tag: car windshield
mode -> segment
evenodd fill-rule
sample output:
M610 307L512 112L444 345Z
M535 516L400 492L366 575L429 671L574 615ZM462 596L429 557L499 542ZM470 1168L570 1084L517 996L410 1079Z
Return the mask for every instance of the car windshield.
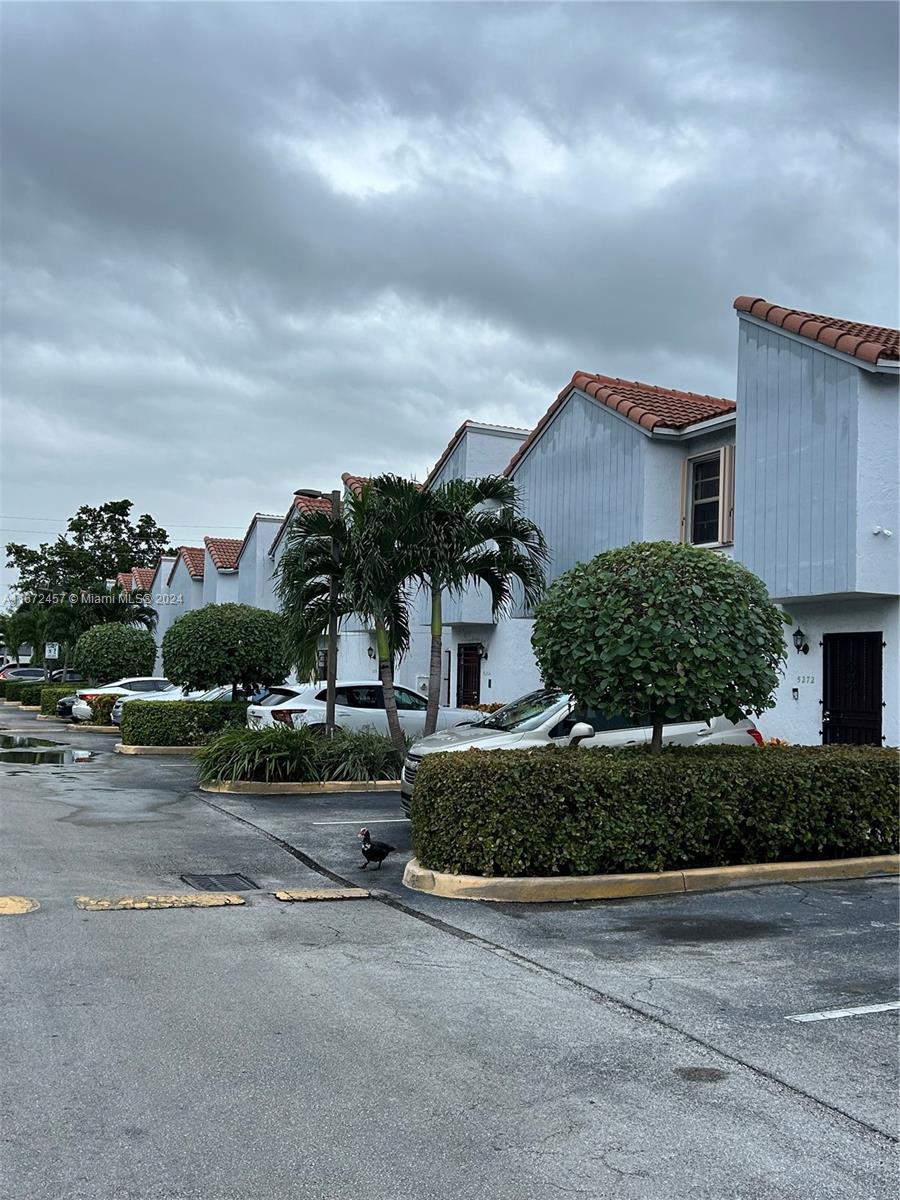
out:
M482 727L506 731L526 731L534 729L543 724L546 719L557 712L565 710L569 703L568 695L557 690L540 689L518 699L500 709L481 722Z

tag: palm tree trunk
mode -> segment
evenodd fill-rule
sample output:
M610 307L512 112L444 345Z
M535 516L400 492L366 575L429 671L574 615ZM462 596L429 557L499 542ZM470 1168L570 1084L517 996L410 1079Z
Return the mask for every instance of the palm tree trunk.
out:
M406 742L398 717L394 687L390 646L384 621L377 617L375 622L379 667L379 674L383 687L383 697L390 738L396 750L403 758L406 754Z
M442 666L442 591L440 585L433 582L431 594L431 643L428 694L424 734L426 736L435 733L439 709Z

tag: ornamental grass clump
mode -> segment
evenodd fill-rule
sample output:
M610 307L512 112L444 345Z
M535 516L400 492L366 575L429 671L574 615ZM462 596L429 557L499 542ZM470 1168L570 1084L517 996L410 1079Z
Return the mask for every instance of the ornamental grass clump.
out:
M398 778L400 759L389 738L369 731L340 731L330 737L303 727L296 729L274 726L261 730L230 730L223 733L201 750L197 756L200 782L205 784L243 782L274 783L314 783L332 781L373 781Z

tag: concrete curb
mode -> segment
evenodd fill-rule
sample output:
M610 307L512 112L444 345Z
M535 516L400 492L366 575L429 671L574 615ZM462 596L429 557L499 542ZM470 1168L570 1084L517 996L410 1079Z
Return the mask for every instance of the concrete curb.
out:
M39 713L41 709L41 705L19 705L21 711L30 712L35 712Z
M125 755L150 756L162 756L171 755L192 756L197 754L202 747L196 746L153 746L127 745L120 742L114 745L114 752Z
M272 784L240 781L217 784L199 784L199 790L208 793L242 794L253 795L323 794L368 791L399 791L400 781L334 781L316 784L310 783L276 783Z
M72 728L79 732L91 732L114 733L119 735L121 731L117 726L109 725L97 725L91 724L73 723Z
M70 723L67 718L40 713L35 719L39 721L54 721L60 723Z
M439 872L423 868L414 857L404 871L403 884L410 889L451 899L530 903L623 898L704 891L815 879L843 879L900 873L900 854L868 857L800 862L753 864L662 872L609 875L544 877L487 877Z

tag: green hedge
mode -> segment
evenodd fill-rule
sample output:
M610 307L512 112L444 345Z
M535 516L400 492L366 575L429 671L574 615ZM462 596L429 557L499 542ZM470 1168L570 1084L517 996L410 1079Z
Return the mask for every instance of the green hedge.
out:
M23 703L22 696L24 689L30 686L30 682L16 681L6 681L4 689L4 699L11 701L15 701L20 704Z
M121 725L123 743L131 745L184 746L202 745L229 726L245 726L247 702L217 701L148 701L130 700L123 703Z
M859 747L812 747L746 748L670 748L655 756L641 750L590 750L574 747L513 751L468 751L427 755L420 765L412 802L412 839L415 855L426 868L448 872L508 876L631 872L892 853L899 847L896 813L898 754L896 750Z
M67 684L44 685L39 690L41 713L45 715L56 715L58 701L66 696L72 695L86 684L71 682Z
M100 694L90 701L92 716L91 724L107 726L111 724L111 710L120 697L120 693Z
M39 680L26 682L18 692L18 697L21 704L29 706L36 706L40 705L41 699L41 691L46 685L46 680Z
M206 783L236 782L296 783L338 780L353 781L393 780L398 778L401 761L389 738L370 731L338 731L330 738L306 728L290 729L280 725L259 730L228 730L202 749L198 755L200 781Z

